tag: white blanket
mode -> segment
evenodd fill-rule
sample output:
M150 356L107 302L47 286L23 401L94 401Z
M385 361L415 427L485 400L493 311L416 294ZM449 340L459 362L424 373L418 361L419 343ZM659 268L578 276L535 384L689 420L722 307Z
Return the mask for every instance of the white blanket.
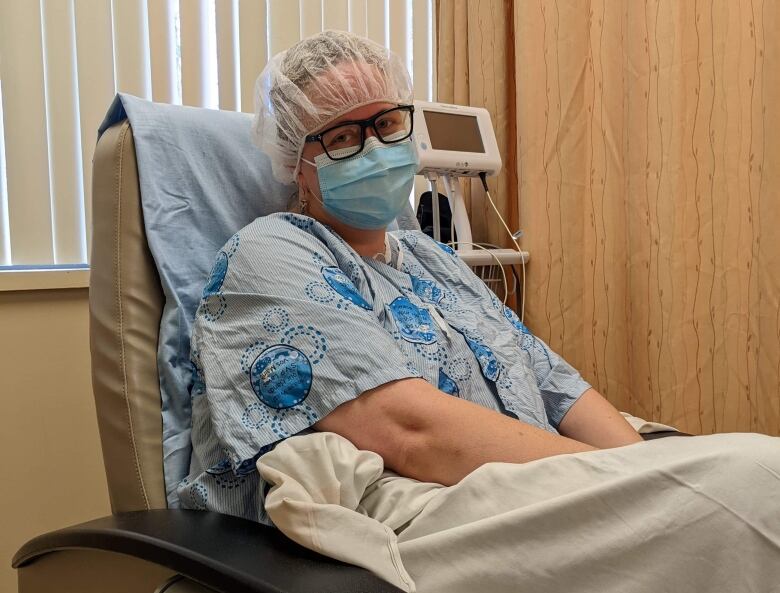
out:
M274 485L264 501L271 519L291 539L322 554L366 568L405 591L426 593L629 592L780 592L780 438L741 433L659 439L615 449L557 456L523 464L487 463L451 487L404 478L384 469L382 458L375 453L356 449L348 440L331 432L289 438L256 462L262 477Z

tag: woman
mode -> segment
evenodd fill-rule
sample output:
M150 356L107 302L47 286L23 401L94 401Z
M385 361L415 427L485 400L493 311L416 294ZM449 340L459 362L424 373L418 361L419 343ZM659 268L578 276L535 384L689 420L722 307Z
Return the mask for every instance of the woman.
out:
M271 524L263 506L267 488L254 467L259 457L290 436L325 431L343 436L357 447L380 455L386 467L399 475L450 487L488 462L524 463L556 456L629 446L643 441L627 421L572 368L526 328L450 249L417 232L386 230L402 210L412 188L417 162L412 140L412 92L408 74L398 58L374 42L347 33L328 31L302 41L271 60L258 81L255 140L270 158L277 179L298 184L298 213L282 213L258 219L235 235L219 253L193 328L192 349L196 374L193 392L193 457L191 474L178 489L184 507L206 508Z

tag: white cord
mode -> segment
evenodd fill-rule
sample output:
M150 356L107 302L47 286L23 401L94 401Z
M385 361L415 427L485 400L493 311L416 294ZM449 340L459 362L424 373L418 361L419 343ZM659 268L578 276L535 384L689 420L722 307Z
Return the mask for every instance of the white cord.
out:
M518 285L518 281L517 274L513 273L512 277L513 283L512 289L509 293L510 296L516 294L517 289ZM501 249L501 246L494 244L484 242L479 244L486 248L495 249Z
M508 284L504 268L501 262L495 254L491 252L490 248L486 247L481 244L468 242L455 242L451 241L447 244L452 247L463 245L470 245L488 252L497 263L497 265L501 271L504 287L504 295L503 304L506 304L508 296Z
M485 192L491 205L504 227L510 238L521 255L522 275L522 294L520 318L521 323L524 322L526 279L525 260L520 247L509 228L496 206L488 190L486 188Z
M437 241L441 241L440 218L440 212L438 196L437 176L430 173L426 176L429 181L431 194L431 201L433 225L433 238Z

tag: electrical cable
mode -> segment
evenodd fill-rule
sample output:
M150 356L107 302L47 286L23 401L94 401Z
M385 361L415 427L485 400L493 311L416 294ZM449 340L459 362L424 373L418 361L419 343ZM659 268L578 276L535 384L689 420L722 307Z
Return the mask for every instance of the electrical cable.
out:
M452 247L456 245L470 245L488 252L496 262L502 274L504 287L504 295L503 304L506 304L508 296L508 284L505 270L501 262L495 254L491 253L491 249L478 243L464 242L455 242L451 241L446 244Z
M524 323L524 319L526 288L526 280L525 259L522 251L513 233L510 230L504 219L497 208L490 194L486 179L486 172L480 172L479 175L485 192L491 205L505 229L516 249L521 254L522 272L522 296L520 310L520 319L521 323Z
M520 278L515 267L517 264L510 264L509 267L512 273L513 279L513 283L512 290L508 293L510 296L516 294L517 288L520 282ZM501 249L501 246L490 243L482 242L478 245L491 249Z

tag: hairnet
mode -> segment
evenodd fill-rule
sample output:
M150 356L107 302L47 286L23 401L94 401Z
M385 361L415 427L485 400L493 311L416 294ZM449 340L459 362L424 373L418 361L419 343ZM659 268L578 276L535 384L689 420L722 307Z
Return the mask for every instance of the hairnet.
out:
M284 183L292 183L297 172L305 137L345 113L359 106L375 102L407 103L412 100L412 87L408 71L398 56L378 43L348 32L328 30L305 39L276 55L270 60L257 80L255 88L255 115L252 128L253 142L270 157L275 178Z

